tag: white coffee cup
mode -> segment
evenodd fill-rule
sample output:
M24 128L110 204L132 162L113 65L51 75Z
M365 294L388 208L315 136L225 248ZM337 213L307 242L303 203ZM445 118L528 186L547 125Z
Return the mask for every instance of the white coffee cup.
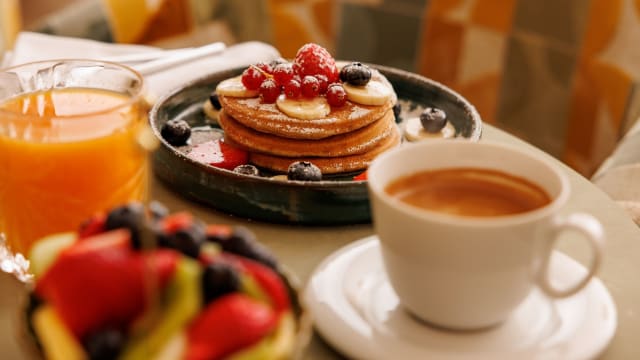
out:
M476 143L454 140L434 140L398 147L377 157L367 172L374 228L379 238L384 265L390 281L402 304L409 312L428 323L451 329L479 329L502 323L536 285L551 298L560 298L573 295L586 286L600 265L605 240L601 224L590 215L579 213L566 215L562 211L569 197L570 184L564 170L543 155L502 144L483 141ZM491 217L465 217L428 210L407 204L385 192L385 188L394 180L422 171L446 168L477 168L495 170L526 179L542 188L552 199L548 205L520 214ZM566 229L579 232L592 248L593 256L586 275L574 285L562 289L554 287L548 276L549 259L558 236Z

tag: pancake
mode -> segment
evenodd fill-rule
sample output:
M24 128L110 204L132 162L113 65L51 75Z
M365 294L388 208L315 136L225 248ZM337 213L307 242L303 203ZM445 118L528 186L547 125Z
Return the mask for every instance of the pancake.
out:
M226 139L230 140L251 152L258 152L287 157L315 156L326 157L341 157L368 152L392 134L396 127L393 111L389 110L382 118L366 126L352 132L347 133L316 140L283 138L251 129L239 123L232 118L223 110L219 116L219 124L224 130Z
M361 154L349 155L341 157L284 157L260 153L250 153L249 158L250 162L258 166L277 172L286 173L290 164L296 161L308 161L318 166L323 174L333 174L365 170L377 155L385 151L400 144L401 137L398 128L394 126L391 135L382 141L369 151Z
M394 92L392 97L383 105L377 106L363 105L348 101L342 107L332 108L330 114L324 118L309 120L290 117L279 110L275 104L263 104L258 97L250 98L239 98L227 96L219 96L220 103L227 114L240 123L249 128L262 132L282 137L297 139L320 139L353 131L368 125L379 119L391 109L398 99ZM390 87L392 87L386 78L375 70L372 76Z

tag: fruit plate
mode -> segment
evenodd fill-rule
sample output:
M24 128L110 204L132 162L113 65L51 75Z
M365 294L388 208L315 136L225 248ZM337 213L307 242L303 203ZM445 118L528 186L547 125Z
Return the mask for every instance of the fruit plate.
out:
M4 325L0 330L2 348L6 359L42 359L43 355L31 327L27 323L27 318L30 305L29 294L30 284L23 283L11 274L0 271L0 304L4 305L0 312L0 319ZM302 298L302 292L301 284L293 273L284 266L280 271L287 287L292 304L292 308L296 318L296 324L291 353L291 359L302 359L313 334L311 316Z
M239 216L269 222L314 225L330 225L364 223L370 222L370 211L366 180L353 180L354 174L325 178L318 182L286 181L240 174L194 161L186 155L192 145L223 136L222 130L210 124L201 107L220 81L241 74L244 68L234 69L213 73L186 85L166 95L157 101L150 112L150 122L155 135L160 139L161 145L152 155L153 170L158 178L179 194L222 211ZM400 119L415 116L425 107L436 107L445 111L456 132L456 136L473 141L479 140L482 129L482 121L477 111L466 99L445 86L422 76L401 70L377 65L368 65L379 70L393 85L402 108ZM193 129L190 146L173 147L160 136L160 127L170 119L182 119L188 122Z

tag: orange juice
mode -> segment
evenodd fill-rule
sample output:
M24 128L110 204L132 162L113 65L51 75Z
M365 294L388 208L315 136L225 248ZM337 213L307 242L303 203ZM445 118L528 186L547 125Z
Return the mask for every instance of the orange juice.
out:
M36 239L48 234L76 229L77 225L93 213L130 200L141 200L146 196L147 171L145 151L137 144L136 137L141 126L146 126L144 110L139 102L132 101L130 96L107 90L83 88L61 88L20 95L0 103L0 233L4 232L12 249L25 253Z

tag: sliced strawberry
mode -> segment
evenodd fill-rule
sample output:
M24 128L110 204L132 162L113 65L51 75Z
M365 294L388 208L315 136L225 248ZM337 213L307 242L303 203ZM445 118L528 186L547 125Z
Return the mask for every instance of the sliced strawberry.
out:
M239 165L246 164L248 161L248 152L226 143L222 140L218 139L202 143L194 146L188 155L193 160L216 167L232 170Z
M93 235L95 235L105 231L105 226L107 215L104 213L98 213L93 216L82 223L78 232L78 238L83 239Z
M128 230L119 229L91 237L76 243L62 252L56 261L36 285L36 294L52 305L75 336L80 340L89 333L108 327L121 329L142 313L147 303L146 298L148 293L145 286L150 276L157 276L157 286L161 289L165 286L175 270L178 254L170 250L160 250L147 254L136 252L129 246L130 236Z
M353 178L354 181L362 181L367 180L367 171L365 171L361 173Z
M209 360L222 358L238 350L251 345L259 341L266 335L273 331L277 325L277 316L270 307L243 294L233 293L224 296L209 304L192 323L187 334L188 341L186 359L191 360Z
M288 290L281 277L274 271L270 268L256 261L243 257L225 253L222 258L226 261L231 261L243 271L251 275L265 292L267 293L271 301L273 307L278 313L290 308L290 302Z
M186 211L170 214L161 220L161 228L164 233L174 233L178 230L187 228L194 223L194 218L192 214Z
M60 257L64 257L66 255L76 255L90 254L103 251L109 251L115 249L131 250L130 241L131 237L128 229L121 228L97 234L87 237L82 241L77 242L63 250Z
M206 233L207 237L214 237L227 238L231 236L233 232L233 230L232 226L228 225L215 224L211 224L206 226Z

